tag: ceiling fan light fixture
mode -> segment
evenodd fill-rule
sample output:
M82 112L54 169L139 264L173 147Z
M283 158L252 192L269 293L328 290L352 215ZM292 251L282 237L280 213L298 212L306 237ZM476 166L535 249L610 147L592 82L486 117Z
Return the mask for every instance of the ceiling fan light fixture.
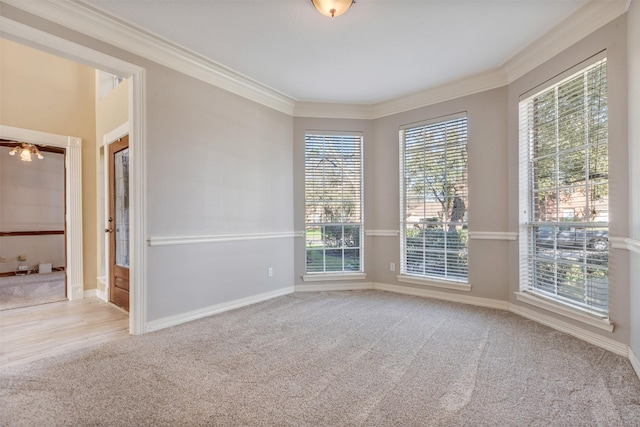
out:
M356 1L352 0L311 0L316 9L322 14L329 17L334 17L339 16L345 13L351 6Z
M15 146L10 150L9 155L13 156L19 153L20 161L31 162L32 160L32 156L36 156L39 159L43 159L44 157L40 152L37 146L27 143L22 143L18 146Z

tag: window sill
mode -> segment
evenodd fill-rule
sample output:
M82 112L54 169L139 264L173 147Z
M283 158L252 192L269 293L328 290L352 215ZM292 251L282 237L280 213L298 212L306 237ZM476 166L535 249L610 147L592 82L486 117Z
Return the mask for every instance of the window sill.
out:
M614 324L607 319L594 316L575 308L561 304L525 291L515 293L517 300L525 303L569 318L612 333L614 329Z
M310 274L306 274L302 276L303 281L307 282L322 281L331 281L354 280L361 280L366 279L367 276L366 273L358 272L352 273L326 273Z
M462 291L470 291L471 287L469 283L452 280L448 280L405 275L399 275L396 279L400 282L434 287L457 290Z

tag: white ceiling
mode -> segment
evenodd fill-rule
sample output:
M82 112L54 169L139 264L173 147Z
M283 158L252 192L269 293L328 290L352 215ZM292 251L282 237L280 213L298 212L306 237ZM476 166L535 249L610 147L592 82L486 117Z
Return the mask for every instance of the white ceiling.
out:
M373 104L419 92L496 69L585 4L586 0L358 0L345 15L334 18L325 17L315 10L310 0L81 0L86 3L212 60L298 101L364 104Z

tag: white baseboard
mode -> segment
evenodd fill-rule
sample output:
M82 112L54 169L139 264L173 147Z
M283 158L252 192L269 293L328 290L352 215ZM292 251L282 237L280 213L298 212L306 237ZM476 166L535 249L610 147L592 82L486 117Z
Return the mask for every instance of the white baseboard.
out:
M629 357L629 349L627 345L586 330L574 325L552 317L512 303L509 310L514 313L552 328L561 332L566 333L589 343L605 349L625 357Z
M96 289L96 295L97 297L105 302L109 302L108 294L106 290L102 290Z
M334 291L342 291L365 290L369 290L374 289L374 282L357 282L353 283L345 282L343 283L310 284L299 285L295 285L295 292L311 292Z
M509 303L505 301L476 297L467 295L457 294L427 289L380 283L375 282L374 285L374 289L397 293L424 297L479 306L484 307L509 311Z
M96 297L105 302L109 302L107 296L106 292L104 290L96 289L92 289L88 290L84 290L82 294L82 298L85 298Z
M184 313L155 320L145 323L145 332L151 332L195 320L215 314L231 310L264 301L274 298L294 293L294 287L292 286L273 291L214 305Z
M628 357L632 366L635 371L636 375L640 378L640 360L633 350L632 350L630 346L628 352Z
M470 296L466 294L451 293L429 289L373 282L374 283L349 283L314 285L295 285L295 292L342 291L371 289L416 296L436 299L508 311L568 334L604 349L629 358L636 371L640 375L640 362L627 345L586 330L574 325L555 318L506 301ZM631 360L633 356L636 360Z

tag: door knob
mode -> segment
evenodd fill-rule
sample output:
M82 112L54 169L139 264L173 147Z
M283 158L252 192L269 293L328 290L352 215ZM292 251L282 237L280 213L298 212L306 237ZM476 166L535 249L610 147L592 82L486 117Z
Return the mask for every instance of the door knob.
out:
M114 231L110 228L105 228L105 233L110 233Z

